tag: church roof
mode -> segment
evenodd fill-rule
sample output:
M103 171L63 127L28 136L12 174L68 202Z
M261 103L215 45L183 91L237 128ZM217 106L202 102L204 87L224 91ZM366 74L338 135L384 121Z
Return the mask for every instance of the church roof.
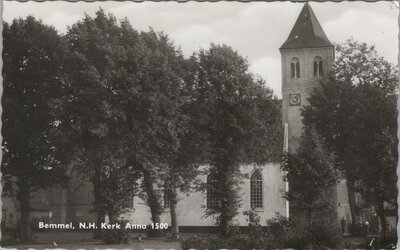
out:
M288 38L285 42L280 49L308 48L321 47L332 47L334 46L329 40L324 32L315 15L311 7L307 1L304 6Z

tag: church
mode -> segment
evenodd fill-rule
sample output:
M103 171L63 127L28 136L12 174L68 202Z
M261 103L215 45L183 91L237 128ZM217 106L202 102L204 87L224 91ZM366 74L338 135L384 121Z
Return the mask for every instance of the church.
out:
M301 108L307 104L307 99L313 89L324 75L332 69L334 58L334 45L329 41L309 3L305 3L287 39L279 49L281 54L282 82L282 126L283 134L281 152L295 152L303 131ZM266 226L267 220L272 218L278 213L283 216L290 217L290 204L283 198L283 194L288 191L289 186L283 179L285 174L281 169L281 158L261 166L249 165L241 166L241 172L250 176L241 183L242 204L235 219L235 223L241 226L248 226L247 216L243 215L244 211L253 210L259 215L261 225ZM67 189L51 188L35 193L31 201L31 215L32 221L45 221L51 223L65 223L94 222L98 219L93 211L93 202L92 185L79 179L73 168L69 170L71 181ZM177 207L178 222L181 232L188 232L193 230L206 232L216 225L213 216L205 217L205 207L212 206L215 201L210 192L194 192L189 194L181 194ZM146 225L151 223L150 210L145 201L133 196L121 218L135 224L142 224ZM14 198L3 197L3 225L7 228L17 228L19 208ZM345 185L341 182L338 186L337 200L339 217L351 221ZM161 222L170 224L169 204L167 200L163 204L164 210L161 216ZM203 182L207 182L207 176L200 176Z

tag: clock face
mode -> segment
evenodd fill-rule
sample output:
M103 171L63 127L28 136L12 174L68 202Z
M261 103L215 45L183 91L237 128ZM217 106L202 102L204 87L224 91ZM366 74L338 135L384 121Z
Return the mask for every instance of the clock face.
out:
M299 94L289 94L289 105L292 106L300 106L301 104L301 95Z

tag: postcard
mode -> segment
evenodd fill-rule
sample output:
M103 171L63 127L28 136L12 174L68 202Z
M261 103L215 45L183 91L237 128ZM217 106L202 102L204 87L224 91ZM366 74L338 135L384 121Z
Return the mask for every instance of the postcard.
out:
M397 183L398 146L397 103L399 93L398 60L398 2L251 2L228 1L206 2L56 1L34 2L4 1L2 35L2 196L1 245L6 248L123 249L395 249L397 244L398 198Z

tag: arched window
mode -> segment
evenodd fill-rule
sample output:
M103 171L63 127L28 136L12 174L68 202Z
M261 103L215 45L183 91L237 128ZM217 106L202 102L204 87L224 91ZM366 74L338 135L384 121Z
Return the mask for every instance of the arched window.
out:
M297 58L293 58L291 61L291 77L294 78L299 78L300 76L300 66L299 59Z
M252 209L258 208L262 208L263 206L263 192L262 188L263 186L262 181L262 177L259 171L255 171L251 176L250 183L250 204Z
M163 208L166 209L170 209L170 200L168 195L166 191L165 190L164 188L163 195Z
M207 194L206 192L207 198L207 208L213 208L217 207L218 203L215 192L216 192L217 182L217 181L210 173L207 178Z
M314 77L318 77L323 76L323 62L321 57L318 56L314 58L314 62L313 66L314 72Z

